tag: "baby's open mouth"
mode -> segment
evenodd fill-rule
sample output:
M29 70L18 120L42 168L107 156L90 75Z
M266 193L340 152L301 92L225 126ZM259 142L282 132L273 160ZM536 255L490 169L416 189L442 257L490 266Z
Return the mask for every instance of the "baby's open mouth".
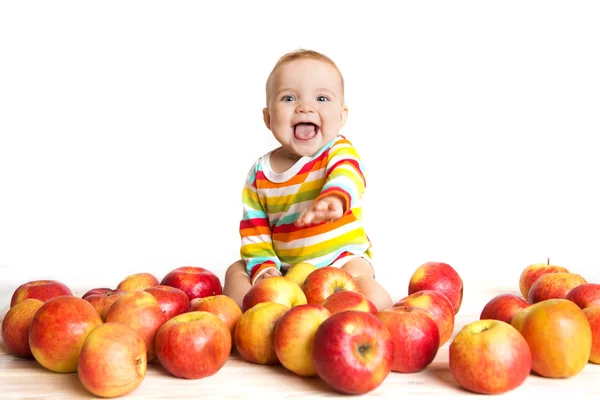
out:
M294 126L294 137L299 140L307 141L315 137L319 130L318 126L312 123L299 123Z

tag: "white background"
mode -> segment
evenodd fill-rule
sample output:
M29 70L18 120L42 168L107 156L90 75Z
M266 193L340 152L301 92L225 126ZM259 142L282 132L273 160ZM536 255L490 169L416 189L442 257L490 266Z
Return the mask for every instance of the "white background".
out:
M247 172L256 158L278 145L263 124L264 82L279 56L301 47L324 52L337 63L345 78L349 120L343 132L355 145L368 169L364 219L375 248L376 273L395 301L405 296L410 275L422 263L433 260L449 262L468 283L464 295L480 280L504 282L518 290L519 274L528 264L550 260L584 276L589 281L600 282L600 151L600 3L543 1L386 3L310 2L251 1L241 2L3 2L0 8L0 287L3 305L22 282L45 278L57 279L74 288L113 287L128 274L150 271L160 279L169 271L183 265L205 266L223 278L225 269L238 258L241 190Z

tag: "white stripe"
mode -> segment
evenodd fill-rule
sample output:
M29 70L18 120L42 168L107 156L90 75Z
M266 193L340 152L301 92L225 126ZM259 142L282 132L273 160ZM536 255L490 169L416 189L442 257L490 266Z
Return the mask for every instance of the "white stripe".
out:
M275 197L292 195L297 193L302 185L306 183L321 179L325 177L326 171L324 167L320 169L315 171L310 172L302 183L293 185L274 188L260 188L260 194L265 196L269 198Z
M355 157L352 157L348 154L340 154L342 155L337 155L333 157L332 158L329 162L328 164L332 166L341 161L346 161L350 160L354 161L358 163L359 160ZM340 167L339 165L335 168L339 168Z
M290 207L287 211L283 211L276 213L270 215L270 221L271 225L275 220L281 219L289 215L291 215L297 212L300 212L311 205L312 204L314 200L311 199L309 200L293 204Z
M331 262L334 257L335 252L331 254L326 254L322 256L311 259L307 259L303 261L312 264L316 266L327 263ZM351 245L352 248L344 249L340 249L337 251L349 251L354 254L358 251L360 253L361 248L364 253L369 247L369 243L365 243L364 245ZM292 264L282 262L281 266L283 270L287 270ZM356 258L356 255L352 256L347 256L340 260L335 263L336 266L339 266L343 259L350 258ZM368 259L368 256L366 254L362 257Z
M257 235L247 236L242 238L242 246L245 245L251 244L268 243L272 243L272 240L271 235L267 234L259 234L261 235Z

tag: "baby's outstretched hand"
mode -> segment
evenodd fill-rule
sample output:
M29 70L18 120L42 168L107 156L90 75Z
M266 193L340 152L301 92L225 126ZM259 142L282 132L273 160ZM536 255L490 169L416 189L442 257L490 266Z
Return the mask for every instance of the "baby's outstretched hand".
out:
M302 211L294 224L300 227L312 224L317 224L326 221L334 221L342 217L344 212L344 202L338 195L329 195L314 203L310 206Z

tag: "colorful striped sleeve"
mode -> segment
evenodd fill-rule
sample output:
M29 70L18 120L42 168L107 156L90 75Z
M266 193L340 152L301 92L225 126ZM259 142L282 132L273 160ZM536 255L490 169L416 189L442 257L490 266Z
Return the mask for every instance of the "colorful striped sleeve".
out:
M257 192L256 181L256 165L248 174L242 193L243 215L240 225L241 246L240 255L246 264L246 270L250 277L252 283L269 268L273 268L280 271L281 263L274 250L272 242L272 234L268 217L265 212Z
M348 213L362 196L366 187L366 181L364 173L364 167L356 150L347 139L341 139L334 143L329 152L327 164L326 181L317 200L332 194L340 196L344 201L344 213Z

